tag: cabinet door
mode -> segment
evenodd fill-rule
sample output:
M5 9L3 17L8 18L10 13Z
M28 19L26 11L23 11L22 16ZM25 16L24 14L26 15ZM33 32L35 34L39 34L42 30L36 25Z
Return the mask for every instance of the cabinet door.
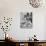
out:
M0 42L0 46L6 46L5 43L6 42Z
M34 43L30 42L32 43L28 43L28 46L34 46Z
M39 43L38 46L43 46L43 43Z
M39 43L38 46L46 46L46 43Z
M24 43L24 46L28 46L28 43Z
M38 43L34 43L34 46L38 46Z
M16 46L20 46L20 43L16 43Z
M46 46L46 43L39 43L38 46Z
M46 43L43 43L43 46L46 46Z

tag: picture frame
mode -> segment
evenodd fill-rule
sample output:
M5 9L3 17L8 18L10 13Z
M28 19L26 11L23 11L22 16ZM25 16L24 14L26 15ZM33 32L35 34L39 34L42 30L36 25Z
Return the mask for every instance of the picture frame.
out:
M20 15L20 28L24 28L29 29L30 28L31 30L32 26L32 12L21 12Z

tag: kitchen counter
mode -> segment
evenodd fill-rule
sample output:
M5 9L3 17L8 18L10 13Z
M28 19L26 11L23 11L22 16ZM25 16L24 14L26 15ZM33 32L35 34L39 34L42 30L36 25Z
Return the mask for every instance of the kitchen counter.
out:
M37 43L35 42L40 43L41 42L42 43L46 43L46 40L36 40L38 41L30 40L11 40L13 39L9 40L11 39L6 39L6 41L15 42L15 43L18 42L25 42L25 43L29 42L33 42Z

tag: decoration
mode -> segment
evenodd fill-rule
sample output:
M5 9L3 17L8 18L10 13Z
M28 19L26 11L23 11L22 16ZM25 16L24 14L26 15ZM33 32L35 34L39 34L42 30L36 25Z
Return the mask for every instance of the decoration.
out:
M31 30L32 26L32 12L29 13L29 12L24 13L26 12L21 12L20 21L20 27L23 28L28 28L26 29L30 28Z
M43 1L42 3L43 0L29 0L30 5L32 5L32 7L37 8L41 5L42 5Z
M1 28L2 30L3 32L4 30L5 36L5 40L6 38L6 32L10 30L10 27L12 22L12 18L6 17L3 18L3 22L4 23L0 23L0 26L2 24Z

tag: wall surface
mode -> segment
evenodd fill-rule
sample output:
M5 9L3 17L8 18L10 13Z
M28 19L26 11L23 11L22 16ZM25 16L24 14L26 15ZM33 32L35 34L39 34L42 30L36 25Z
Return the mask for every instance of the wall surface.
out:
M13 17L13 20L12 25L10 31L7 32L11 34L9 35L11 35L18 40L28 40L30 36L31 38L35 33L37 35L37 39L42 40L46 39L46 32L45 34L46 30L45 26L46 28L45 24L46 26L45 20L46 22L45 18L46 14L46 5L45 7L43 3L43 7L35 8L31 7L28 0L0 0L0 20L2 16L3 18L4 16L9 17ZM33 25L32 29L21 29L20 26L20 12L32 12L33 14ZM4 35L3 31L0 31L0 36L1 34L0 39L4 39L4 37L2 37L2 32Z

